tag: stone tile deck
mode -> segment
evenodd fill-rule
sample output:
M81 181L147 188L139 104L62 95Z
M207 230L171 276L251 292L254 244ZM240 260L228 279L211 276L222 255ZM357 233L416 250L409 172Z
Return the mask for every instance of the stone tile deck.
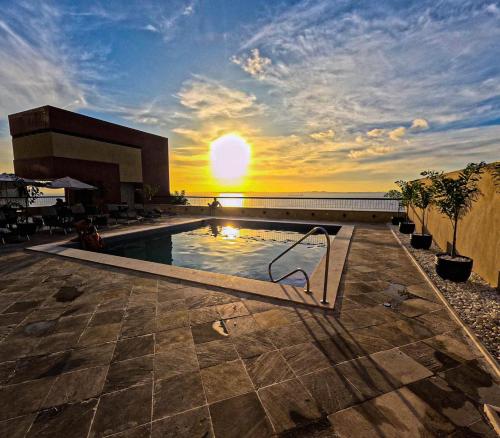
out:
M120 270L16 250L0 253L0 436L5 437L177 437L261 437L277 435L300 437L339 437L494 436L482 412L482 403L500 405L500 388L476 350L466 339L387 229L377 226L359 225L355 231L335 313L306 308L172 282Z

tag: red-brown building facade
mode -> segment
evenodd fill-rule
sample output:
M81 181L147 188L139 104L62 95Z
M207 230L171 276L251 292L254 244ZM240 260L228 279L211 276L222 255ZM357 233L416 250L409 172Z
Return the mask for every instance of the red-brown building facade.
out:
M49 180L68 176L98 187L100 192L92 195L101 197L102 202L111 203L125 202L132 204L139 201L138 196L143 184L150 184L159 188L155 201L160 201L169 195L168 139L163 137L50 106L44 106L8 116L12 139L14 156L14 168L16 175L27 178Z

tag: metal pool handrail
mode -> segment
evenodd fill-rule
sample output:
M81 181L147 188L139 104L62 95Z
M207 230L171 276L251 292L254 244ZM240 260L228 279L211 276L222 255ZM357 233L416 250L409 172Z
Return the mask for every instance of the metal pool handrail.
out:
M279 278L275 280L272 275L272 266L274 262L275 262L283 256L308 237L318 231L324 234L326 238L327 247L326 254L325 273L324 277L323 298L321 303L328 304L327 298L328 276L329 267L330 245L330 238L328 233L325 228L317 226L313 228L300 239L288 248L281 253L270 262L268 266L268 270L269 276L272 282L276 283L284 279L297 272L303 273L306 279L306 293L311 293L310 288L310 283L308 274L302 269L298 268Z

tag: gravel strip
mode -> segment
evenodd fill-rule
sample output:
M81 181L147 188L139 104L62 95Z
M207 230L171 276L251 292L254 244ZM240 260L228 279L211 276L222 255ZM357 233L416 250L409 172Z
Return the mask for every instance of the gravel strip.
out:
M414 249L410 244L410 235L400 234L396 226L392 228L398 236L401 241L414 257L429 277L459 315L463 322L468 325L491 354L500 362L500 292L488 284L478 275L473 272L467 283L456 283L440 278L435 271L435 254L442 251L433 243L430 250L424 250Z

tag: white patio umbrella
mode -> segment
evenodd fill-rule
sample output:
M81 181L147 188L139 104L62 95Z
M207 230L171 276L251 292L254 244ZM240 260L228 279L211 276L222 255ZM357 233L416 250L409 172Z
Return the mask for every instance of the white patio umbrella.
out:
M19 177L13 174L4 173L0 173L0 183L11 183L23 186L24 185L33 185L42 186L45 185L41 182L31 179L30 179Z
M57 189L62 188L66 189L81 190L97 190L98 188L80 181L67 176L53 181L47 184L47 188Z

